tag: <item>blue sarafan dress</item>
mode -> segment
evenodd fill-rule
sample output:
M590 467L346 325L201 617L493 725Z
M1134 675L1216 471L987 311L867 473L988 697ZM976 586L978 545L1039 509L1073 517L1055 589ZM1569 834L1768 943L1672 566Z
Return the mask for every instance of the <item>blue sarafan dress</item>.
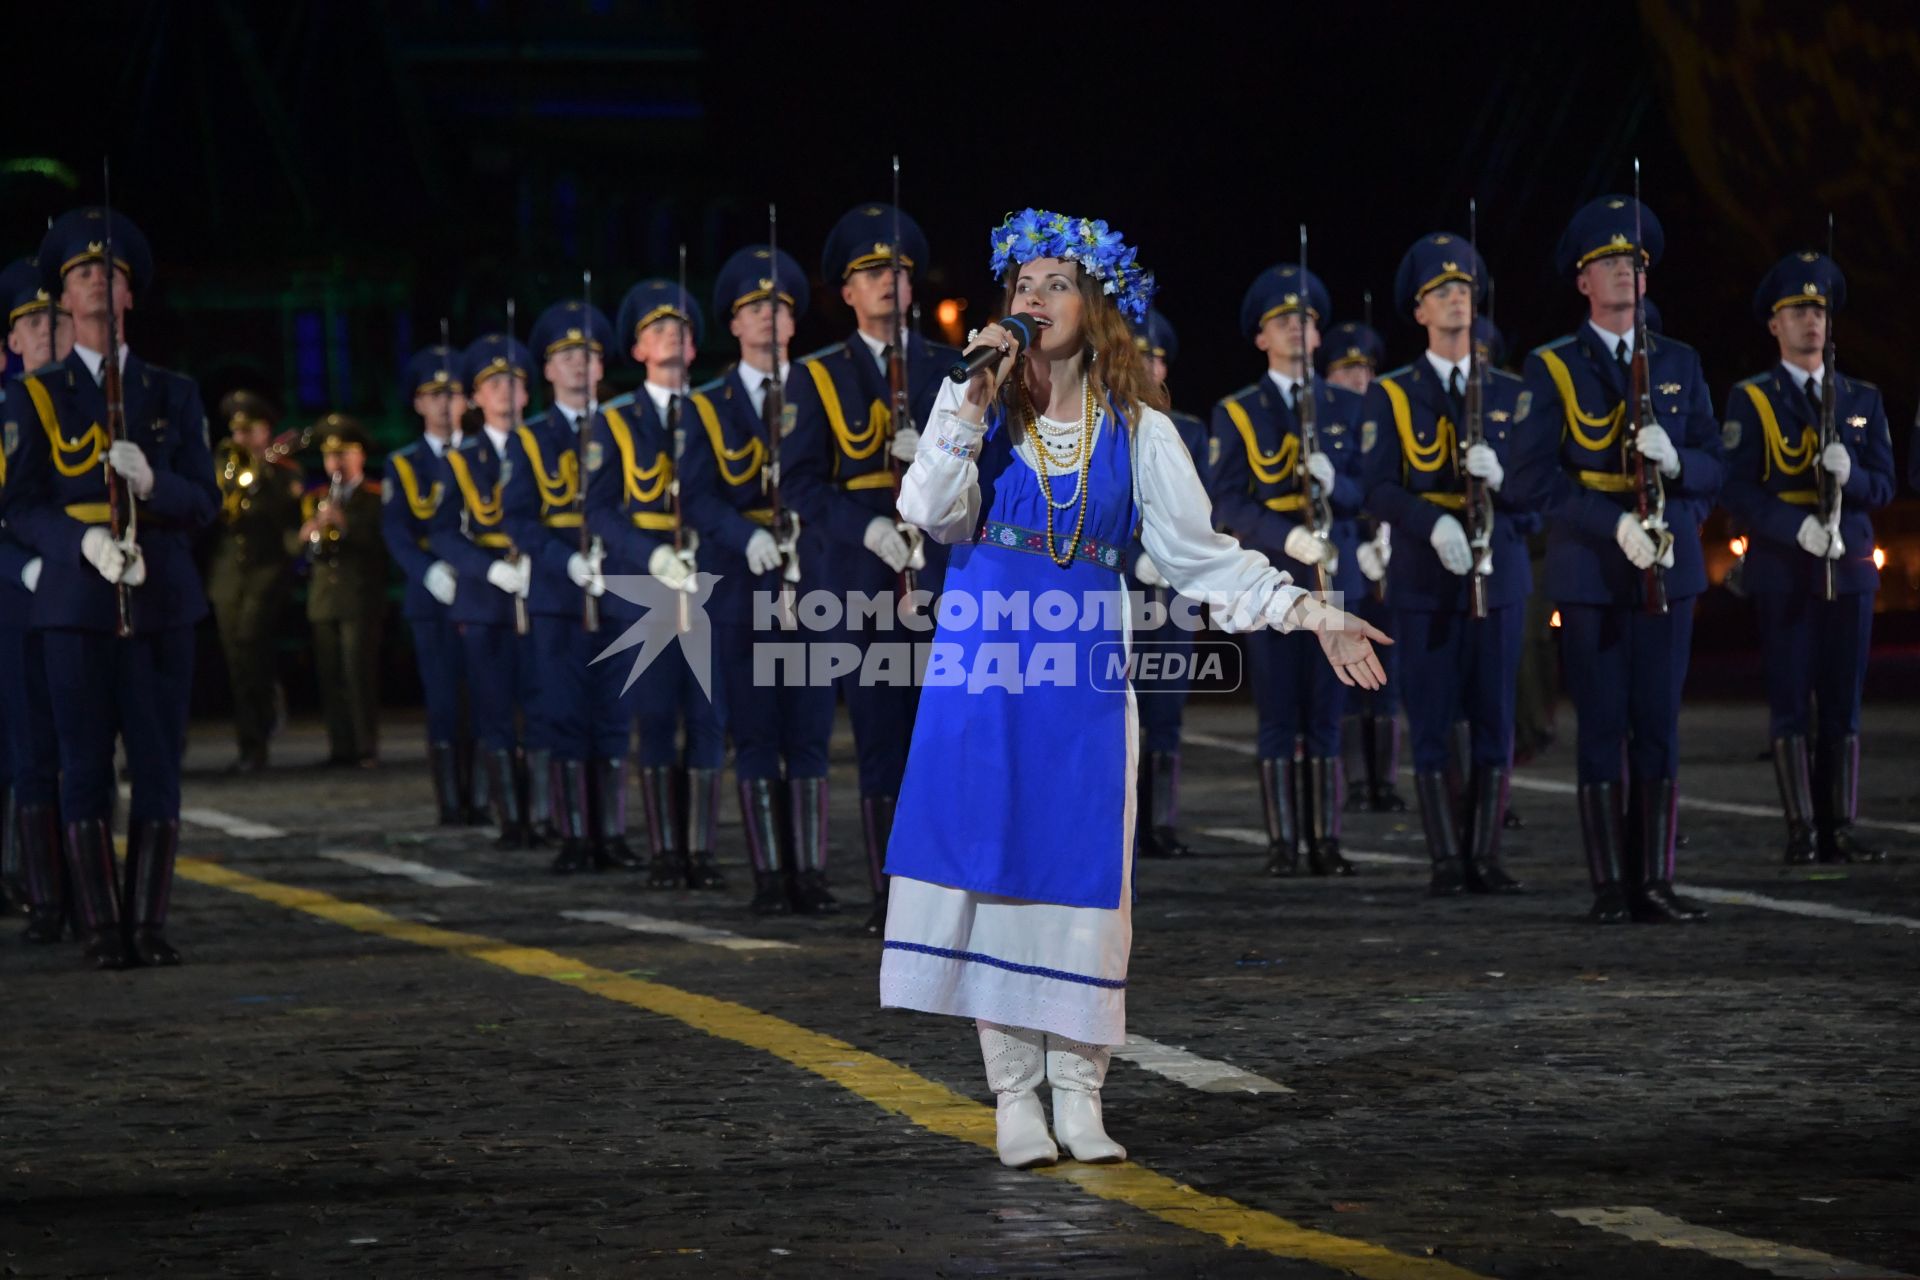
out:
M1041 1030L1100 1046L1124 1042L1139 727L1125 661L1130 651L1126 550L1137 527L1146 553L1178 593L1207 603L1227 631L1280 626L1302 592L1264 558L1212 529L1209 501L1174 425L1150 408L1132 425L1111 404L1102 411L1085 473L1040 475L1032 441L997 412L984 427L958 417L961 389L949 384L942 392L900 493L899 512L952 550L887 859L892 886L881 972L881 1004ZM1053 502L1055 555L1064 556L1077 522L1082 533L1072 561L1060 566L1046 548L1048 498Z

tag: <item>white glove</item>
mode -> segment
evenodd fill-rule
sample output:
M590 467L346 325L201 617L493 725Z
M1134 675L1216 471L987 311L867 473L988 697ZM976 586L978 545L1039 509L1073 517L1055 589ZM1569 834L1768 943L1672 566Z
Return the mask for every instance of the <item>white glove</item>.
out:
M1807 515L1796 533L1796 540L1801 549L1817 558L1823 558L1827 555L1831 540L1829 531L1816 515Z
M1670 479L1677 477L1681 469L1677 452L1667 432L1657 424L1641 428L1636 438L1636 447L1643 457L1656 463L1661 474Z
M1440 514L1428 539L1438 556L1444 569L1455 575L1466 575L1472 567L1473 557L1469 541L1459 521L1450 514Z
M1310 477L1320 485L1322 489L1330 491L1334 486L1336 475L1334 465L1326 453L1316 451L1308 455L1306 467Z
M648 563L648 572L674 590L683 589L692 575L692 570L681 556L677 554L671 543L661 542L650 555Z
M782 557L777 541L770 531L761 528L752 534L745 548L745 558L750 573L758 575L772 571L781 565Z
M1489 489L1498 492L1504 480L1504 470L1495 451L1486 443L1471 445L1466 451L1465 468L1468 473L1485 481Z
M124 478L136 499L144 500L151 495L154 485L154 474L151 466L139 445L129 440L113 442L108 451L108 460L113 469Z
M1844 444L1837 441L1825 447L1821 455L1821 468L1830 475L1836 485L1845 486L1851 474L1851 458Z
M1321 563L1326 546L1303 525L1295 525L1289 530L1283 545L1284 553L1304 565L1317 566Z
M1357 563L1364 577L1370 582L1379 582L1386 576L1387 566L1380 547L1370 540L1358 546L1356 553Z
M1652 567L1656 559L1656 544L1651 535L1641 527L1637 518L1632 513L1623 513L1616 525L1616 541L1634 567L1642 570ZM1672 567L1674 560L1673 550L1670 546L1666 553L1658 557L1661 567Z
M570 554L567 564L568 577L574 584L597 598L605 593L605 583L601 573L600 557L577 552Z
M1844 558L1846 551L1846 545L1843 538L1838 529L1830 529L1830 541L1825 557L1832 560L1838 560Z
M457 586L457 574L447 562L437 560L430 565L423 578L423 585L430 595L443 606L450 606L455 598Z
M880 558L897 574L907 566L912 552L906 539L892 520L882 516L873 518L866 530L863 539L864 547Z
M129 561L126 551L104 526L96 526L87 529L83 536L81 547L84 558L93 565L105 580L116 585L126 579Z
M487 581L504 592L524 598L528 593L531 575L529 563L523 559L513 564L503 559L492 561L487 570Z
M20 575L22 584L29 593L35 592L43 567L43 561L41 557L36 556L23 565Z
M921 433L913 427L902 427L894 433L890 447L892 456L902 461L911 463L916 455Z
M1142 553L1136 561L1134 576L1143 585L1151 588L1169 586L1169 582L1147 554Z

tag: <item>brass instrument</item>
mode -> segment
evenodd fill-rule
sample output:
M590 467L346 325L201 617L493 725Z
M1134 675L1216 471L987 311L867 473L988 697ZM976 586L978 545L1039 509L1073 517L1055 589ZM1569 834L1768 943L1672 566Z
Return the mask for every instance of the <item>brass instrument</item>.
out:
M316 505L314 514L315 526L308 539L308 552L314 559L330 559L337 555L337 545L341 537L341 529L327 519L329 513L338 510L345 499L344 475L339 469L330 473L327 495Z

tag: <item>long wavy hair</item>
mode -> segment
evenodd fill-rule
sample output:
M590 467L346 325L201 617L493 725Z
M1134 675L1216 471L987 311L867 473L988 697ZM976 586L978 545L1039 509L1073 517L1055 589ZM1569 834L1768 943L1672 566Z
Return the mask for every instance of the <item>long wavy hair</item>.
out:
M1097 401L1112 406L1123 419L1130 435L1146 407L1166 412L1170 403L1165 387L1150 377L1130 326L1097 280L1083 270L1076 270L1076 282L1083 304L1082 331L1091 359L1087 369ZM1012 314L1016 304L1016 289L1020 265L1011 266L1004 281L1003 314ZM1001 387L1002 406L1011 420L1017 421L1015 379L1025 375L1022 368Z

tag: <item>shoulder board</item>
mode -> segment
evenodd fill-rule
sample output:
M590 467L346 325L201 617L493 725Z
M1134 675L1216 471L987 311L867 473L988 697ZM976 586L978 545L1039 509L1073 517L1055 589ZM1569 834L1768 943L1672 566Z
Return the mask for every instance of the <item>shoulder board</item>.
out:
M379 478L369 476L362 480L361 489L376 495L382 494L382 484Z
M1849 374L1842 370L1839 375L1843 382L1853 388L1880 394L1880 390L1876 384Z
M607 400L598 402L598 409L604 412L609 409L624 410L628 408L634 403L636 392L626 392Z
M960 353L960 348L941 342L926 341L925 346L928 353L944 360L957 358Z
M1578 334L1569 334L1539 346L1533 349L1534 353L1544 352L1558 349L1576 341Z
M521 425L529 428L540 429L544 428L550 416L551 410L543 410L536 414L524 418Z
M1518 384L1523 383L1524 379L1519 375L1503 368L1493 368L1489 367L1488 372L1492 381L1503 381Z
M792 363L797 364L812 363L829 358L846 350L847 346L845 341L834 343L801 357Z
M1376 375L1375 382L1389 378L1396 379L1401 379L1411 375L1414 370L1414 365L1410 362L1389 371Z
M1649 350L1655 352L1670 347L1678 351L1691 353L1695 349L1683 341L1664 334L1649 334Z
M1256 395L1260 388L1260 384L1256 382L1247 385L1230 393L1221 399L1218 403L1224 404L1230 401L1239 401L1248 399Z
M1770 370L1752 376L1734 384L1736 388L1752 385L1760 386L1770 382L1772 374Z
M1363 399L1362 394L1347 388L1322 381L1317 384L1327 392L1329 403L1340 404L1346 401L1357 402Z
M709 381L692 388L692 394L705 396L710 399L720 394L725 390L727 377L734 367L730 365L721 375Z

